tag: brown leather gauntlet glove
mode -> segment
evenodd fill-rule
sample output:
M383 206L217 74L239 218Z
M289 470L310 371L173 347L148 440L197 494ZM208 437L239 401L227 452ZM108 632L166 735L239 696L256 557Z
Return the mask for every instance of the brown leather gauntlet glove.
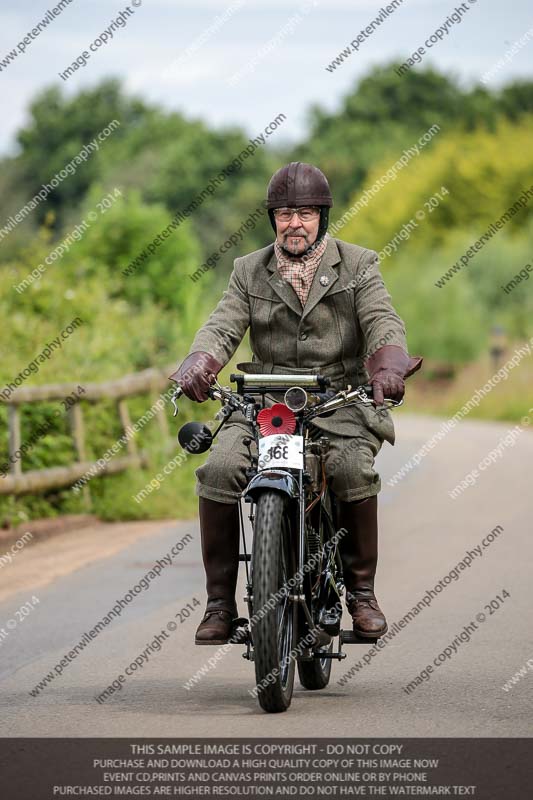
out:
M203 402L208 399L207 391L221 369L223 365L209 353L202 351L197 351L188 355L176 371L169 376L169 379L176 381L180 386L187 397L197 402Z
M421 357L410 357L401 347L394 345L385 345L377 350L367 361L365 365L368 371L373 389L373 397L376 405L382 405L385 397L398 401L402 400L405 390L404 379L420 368L423 360Z

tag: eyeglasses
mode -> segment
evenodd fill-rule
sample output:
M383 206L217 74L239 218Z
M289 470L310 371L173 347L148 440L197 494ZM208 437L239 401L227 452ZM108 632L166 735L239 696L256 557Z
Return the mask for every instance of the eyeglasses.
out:
M287 222L291 220L294 213L296 213L301 221L309 221L317 217L320 212L318 208L310 207L304 207L300 208L284 208L274 209L274 214L276 218L283 222Z

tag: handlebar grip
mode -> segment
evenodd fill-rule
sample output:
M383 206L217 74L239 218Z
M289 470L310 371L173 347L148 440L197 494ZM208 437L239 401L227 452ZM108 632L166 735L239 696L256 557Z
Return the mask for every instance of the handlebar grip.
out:
M373 396L373 386L371 385L363 385L362 388L365 392L365 393L371 397Z

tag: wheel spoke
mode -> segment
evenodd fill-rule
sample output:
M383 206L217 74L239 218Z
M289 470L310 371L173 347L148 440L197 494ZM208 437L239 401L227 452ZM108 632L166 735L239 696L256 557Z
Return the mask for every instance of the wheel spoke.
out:
M290 602L286 596L283 603L283 606L280 611L278 618L279 629L278 634L278 652L280 652L282 647L282 640L286 632L284 628L284 623L285 621L287 608Z

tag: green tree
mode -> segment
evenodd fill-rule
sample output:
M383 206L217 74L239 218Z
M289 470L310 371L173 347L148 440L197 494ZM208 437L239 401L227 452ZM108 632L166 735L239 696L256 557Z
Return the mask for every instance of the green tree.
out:
M515 83L498 93L478 85L464 90L454 77L444 75L431 67L410 70L401 76L396 73L399 62L387 65L375 67L345 96L338 110L326 112L318 105L313 106L309 115L310 132L305 141L295 149L294 157L320 165L330 180L336 204L345 205L350 195L362 184L373 165L388 158L394 162L404 149L417 143L420 136L436 123L445 131L485 129L494 132L498 121L503 117L513 120L533 109L533 82Z
M60 171L114 119L121 124L100 147L105 150L111 140L121 139L129 128L141 125L150 111L142 101L125 96L117 80L106 80L96 87L81 91L73 97L67 97L59 87L54 86L38 94L29 109L29 122L18 132L17 139L21 149L17 159L23 170L23 181L29 198ZM80 203L89 187L101 173L99 151L91 156L49 194L46 201L36 211L36 220L42 220L44 214L51 209L59 213L65 207Z

